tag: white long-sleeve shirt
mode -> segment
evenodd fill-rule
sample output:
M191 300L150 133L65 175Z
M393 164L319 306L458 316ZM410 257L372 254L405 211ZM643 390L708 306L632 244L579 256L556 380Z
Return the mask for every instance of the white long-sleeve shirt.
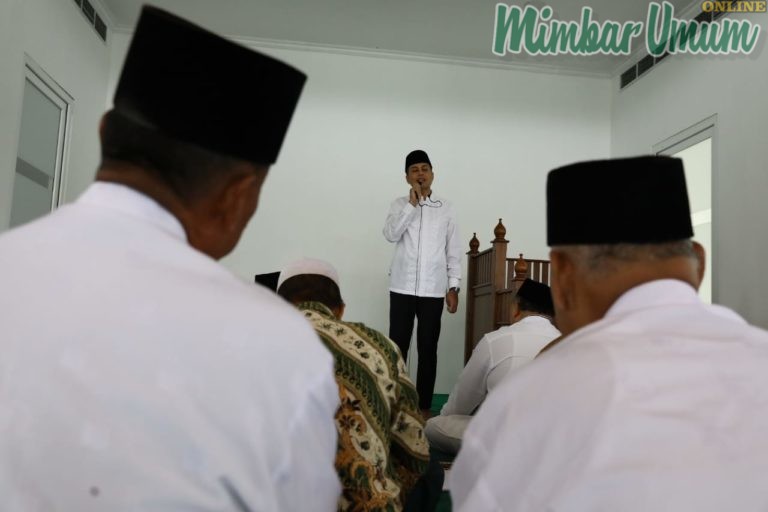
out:
M535 358L539 351L561 334L548 319L540 316L530 315L511 325L505 326L483 336L476 346L442 410L440 415L471 415L487 396L506 376L510 372L523 366Z
M402 294L426 297L444 297L449 288L459 286L461 275L461 243L453 207L447 200L439 198L433 194L428 198L420 202L419 207L411 205L407 196L396 199L391 205L383 230L384 237L390 242L397 244L390 268L390 291Z
M623 294L600 320L578 330L529 365L512 374L490 394L465 433L462 448L452 470L450 486L455 510L460 512L517 511L587 512L596 511L646 512L650 511L755 512L768 510L768 492L765 484L768 462L768 332L751 326L727 308L702 304L692 286L676 280L659 280L640 285Z
M241 281L209 257L190 247L179 221L147 196L117 184L95 183L74 204L65 206L43 219L0 236L0 508L3 512L110 511L252 511L335 510L340 489L334 466L337 441L334 416L339 401L331 356L299 313L268 290Z

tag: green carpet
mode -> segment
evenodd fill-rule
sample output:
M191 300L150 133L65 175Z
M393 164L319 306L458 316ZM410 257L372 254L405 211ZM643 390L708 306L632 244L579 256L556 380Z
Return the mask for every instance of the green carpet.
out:
M448 394L434 394L431 406L432 413L436 415L439 414L441 409L447 400L448 398ZM442 494L437 506L436 512L452 512L452 507L449 493L445 490Z
M439 414L441 409L448 399L449 394L433 394L433 397L431 406L431 410L435 415Z

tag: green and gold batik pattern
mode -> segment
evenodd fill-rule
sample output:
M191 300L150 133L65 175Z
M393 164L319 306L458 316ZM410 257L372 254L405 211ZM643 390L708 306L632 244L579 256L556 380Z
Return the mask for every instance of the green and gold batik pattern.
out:
M322 303L309 302L298 305L335 358L335 372L338 385L341 405L335 417L339 436L336 464L343 488L338 510L347 512L402 511L402 497L406 495L427 467L429 456L428 444L423 432L424 423L418 408L418 395L406 369L398 348L389 338L363 324L342 322Z

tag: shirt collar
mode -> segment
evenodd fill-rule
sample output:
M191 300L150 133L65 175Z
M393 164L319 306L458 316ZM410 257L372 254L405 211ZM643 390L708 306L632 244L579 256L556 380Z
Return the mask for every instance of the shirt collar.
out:
M178 219L149 196L127 186L115 183L98 181L91 184L76 201L79 204L86 204L108 209L124 214L153 225L174 237L186 242L186 232Z
M541 316L537 314L532 314L523 318L514 324L511 325L524 323L528 323L532 324L534 323L538 323L545 324L543 323L551 324L551 322L548 318Z
M700 302L697 292L690 284L679 280L671 279L661 279L641 284L627 291L617 299L605 314L604 318L622 315L629 312L650 307L656 308L671 305L695 304Z
M336 318L331 309L324 304L316 301L305 301L307 302L302 302L297 305L298 309L305 311L313 311L319 314L324 317L336 320Z
M671 279L660 279L638 285L625 292L614 302L602 318L581 327L568 335L567 339L572 341L583 337L595 330L599 330L606 323L641 310L657 308L672 305L687 305L700 303L695 289L689 284L679 280ZM566 345L571 345L569 341Z

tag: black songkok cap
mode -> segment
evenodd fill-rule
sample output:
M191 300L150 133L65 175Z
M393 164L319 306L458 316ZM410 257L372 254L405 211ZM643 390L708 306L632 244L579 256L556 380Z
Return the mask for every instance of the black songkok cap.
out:
M268 165L275 162L307 76L282 62L236 44L160 9L144 6L125 62L114 100L115 111L140 124L175 139L196 145L209 151L255 163Z
M683 165L681 159L661 156L645 156L632 158L581 162L553 170L548 174L547 189L547 242L549 246L611 244L625 243L634 244L660 243L691 238L693 233Z
M408 168L412 165L420 163L426 163L432 165L430 160L426 152L422 150L417 149L409 153L406 158L405 163L405 171L407 172Z
M545 284L526 278L518 290L516 296L527 301L537 308L538 311L551 315L554 313L554 309L550 287Z
M275 272L273 272L255 275L255 282L275 292L276 292L279 278L280 274L280 270Z

